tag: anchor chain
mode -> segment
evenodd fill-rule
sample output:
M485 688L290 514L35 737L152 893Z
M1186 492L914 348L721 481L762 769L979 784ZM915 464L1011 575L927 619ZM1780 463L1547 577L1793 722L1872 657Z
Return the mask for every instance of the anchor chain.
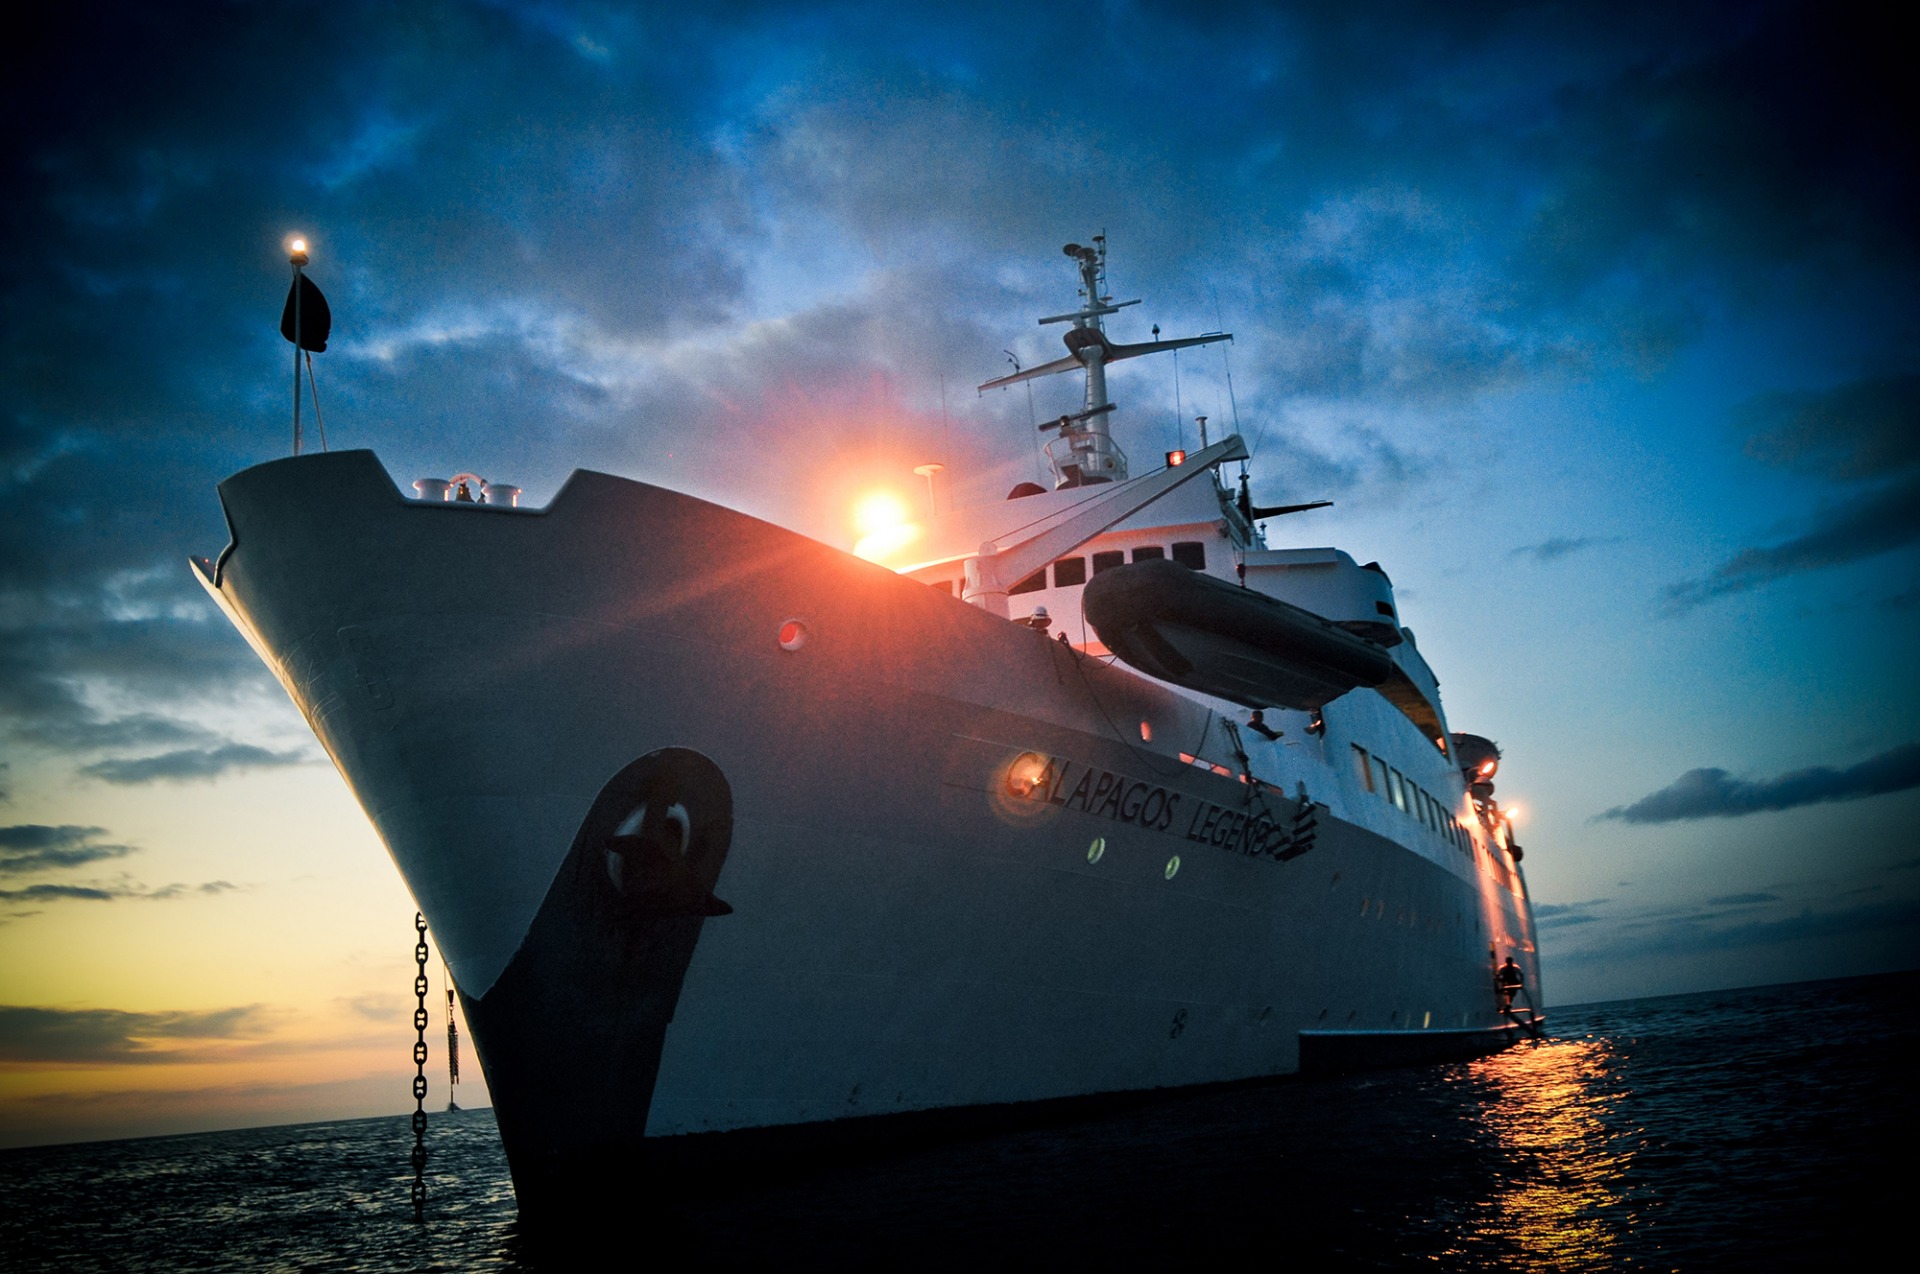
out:
M417 969L415 988L417 1004L414 1020L417 1036L413 1052L417 1070L412 1085L417 1107L411 1119L414 1141L411 1158L414 1175L411 1196L415 1222L423 1222L426 1191L424 1173L428 1155L424 1140L427 1123L425 1103L428 1087L425 1070L428 1053L426 1030L431 1018L425 1003L430 984L426 972L428 949L426 939L427 927L423 914L417 912L415 920L417 939L415 954Z

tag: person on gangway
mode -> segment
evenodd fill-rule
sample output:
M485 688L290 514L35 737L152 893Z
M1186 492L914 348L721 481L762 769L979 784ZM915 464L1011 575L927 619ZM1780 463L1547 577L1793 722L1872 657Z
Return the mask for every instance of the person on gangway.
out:
M1503 1014L1511 1013L1513 998L1522 990L1524 983L1524 976L1511 954L1496 972L1496 984L1500 999L1500 1010Z

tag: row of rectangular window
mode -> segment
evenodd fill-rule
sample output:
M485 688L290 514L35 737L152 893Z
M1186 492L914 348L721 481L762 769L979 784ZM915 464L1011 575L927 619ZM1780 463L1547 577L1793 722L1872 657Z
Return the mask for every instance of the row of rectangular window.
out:
M1053 586L1059 588L1084 585L1089 575L1088 558L1076 556L1059 559L1052 564ZM1175 542L1171 547L1171 560L1200 572L1206 568L1206 545L1202 542ZM1099 551L1091 555L1091 573L1096 575L1124 564L1128 558L1124 550ZM1008 589L1010 596L1037 591L1047 587L1047 568L1042 568ZM1160 545L1147 545L1132 549L1132 561L1163 560L1169 556L1168 551Z
M1058 559L1051 564L1053 587L1062 588L1084 585L1089 575L1087 557L1076 556ZM1197 572L1206 569L1206 545L1202 542L1176 542L1171 547L1172 560ZM1128 555L1124 550L1099 551L1091 555L1091 574L1098 574L1125 564ZM1048 568L1043 567L1011 587L1008 595L1017 595L1039 591L1048 586ZM1147 545L1132 549L1132 561L1163 560L1170 556L1163 546ZM957 582L949 579L929 581L930 586L939 588L950 594L956 594Z
M1465 826L1448 812L1445 806L1376 755L1372 755L1355 743L1353 749L1366 790L1379 795L1448 839L1464 854L1472 855L1472 839Z

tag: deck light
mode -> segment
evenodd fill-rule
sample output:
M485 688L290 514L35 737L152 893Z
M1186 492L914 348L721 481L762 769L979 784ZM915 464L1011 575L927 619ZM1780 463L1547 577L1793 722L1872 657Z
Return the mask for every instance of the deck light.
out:
M1029 753L1017 758L1008 771L1007 791L1016 797L1027 798L1046 781L1047 763L1044 757Z

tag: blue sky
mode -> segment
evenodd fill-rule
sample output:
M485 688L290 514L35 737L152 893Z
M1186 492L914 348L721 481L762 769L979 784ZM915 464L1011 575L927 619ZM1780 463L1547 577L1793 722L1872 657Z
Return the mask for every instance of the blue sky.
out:
M1254 442L1256 498L1337 504L1275 525L1276 543L1331 543L1387 565L1458 728L1498 738L1541 918L1547 996L1565 1002L1911 967L1920 962L1920 699L1910 658L1920 609L1920 384L1914 83L1874 7L1772 3L1703 5L732 6L236 4L74 5L18 46L8 78L0 448L0 1140L393 1109L376 1081L410 981L410 903L370 832L280 692L192 584L183 559L223 545L216 481L288 449L289 355L277 332L288 233L305 232L337 322L317 375L331 445L375 448L398 479L473 469L545 501L575 466L672 485L848 545L850 495L879 480L914 495L913 464L944 459L958 499L993 499L1036 468L1024 390L975 396L972 385L1058 351L1032 318L1072 303L1063 243L1108 234L1120 339L1230 328L1234 345L1181 358L1151 360L1115 370L1116 434L1136 455L1157 455L1202 411ZM1067 378L1034 387L1039 412L1065 408ZM254 977L233 952L276 952Z

